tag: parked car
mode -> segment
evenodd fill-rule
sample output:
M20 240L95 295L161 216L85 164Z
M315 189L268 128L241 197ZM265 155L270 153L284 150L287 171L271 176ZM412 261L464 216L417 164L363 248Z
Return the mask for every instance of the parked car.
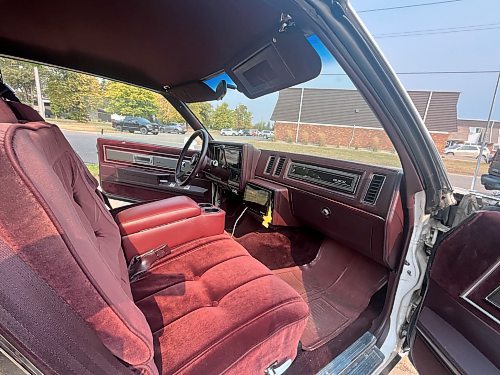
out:
M186 125L181 123L178 123L172 122L170 123L160 125L159 129L161 133L184 134L185 134L187 130Z
M455 157L477 159L481 152L481 145L461 145L457 147L452 147L445 149L444 154L448 157ZM488 162L490 153L486 146L483 150L482 157L481 159L486 162Z
M275 134L274 135L274 131L270 130L262 130L260 136L265 138L268 139L274 138Z
M237 136L239 135L238 131L231 128L227 129L223 129L220 131L220 135L225 136Z
M126 116L121 120L112 120L112 127L121 132L127 131L131 133L138 131L142 134L145 135L149 133L156 135L159 133L159 124L153 123L146 119L141 117Z
M483 174L481 177L481 182L484 186L486 190L500 190L500 154L497 150L491 160L491 162L488 170L488 174Z
M251 136L252 134L251 130L249 129L242 129L238 131L238 134L241 136Z

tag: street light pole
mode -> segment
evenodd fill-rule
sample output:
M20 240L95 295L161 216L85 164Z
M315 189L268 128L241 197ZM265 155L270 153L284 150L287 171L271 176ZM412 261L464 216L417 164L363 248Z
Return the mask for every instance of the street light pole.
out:
M478 156L474 174L473 177L470 190L474 192L478 173L479 173L480 165L485 147L486 147L486 132L482 134L481 141L481 146L479 156ZM498 89L500 81L500 71L498 75L491 104L489 113L488 117L486 130L488 130L492 115L496 99Z
M42 96L42 95L40 82L38 69L35 65L34 70L35 83L37 94L38 111L40 115L44 118L45 118L45 111Z
M301 88L301 93L299 107L298 117L296 131L295 139L295 143L298 143L299 136L300 120L301 122L302 108L304 92L304 88Z

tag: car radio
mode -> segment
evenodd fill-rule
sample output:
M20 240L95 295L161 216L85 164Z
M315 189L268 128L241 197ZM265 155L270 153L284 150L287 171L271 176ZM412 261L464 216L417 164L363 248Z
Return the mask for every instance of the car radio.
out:
M244 201L247 206L250 210L254 212L263 215L267 215L269 207L271 207L274 197L272 191L256 185L247 182L245 189L244 194Z

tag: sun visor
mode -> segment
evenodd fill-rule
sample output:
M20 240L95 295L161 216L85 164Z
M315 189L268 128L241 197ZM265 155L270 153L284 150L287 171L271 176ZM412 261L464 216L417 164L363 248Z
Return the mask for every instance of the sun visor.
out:
M197 82L192 82L174 87L173 87L168 91L180 100L187 103L201 102L208 101L219 100L221 95L215 91L203 82L199 81Z
M308 81L318 76L321 70L321 58L299 29L291 28L282 33L278 33L267 42L243 58L236 59L236 63L232 64L225 70L236 84L238 89L248 97L252 99Z

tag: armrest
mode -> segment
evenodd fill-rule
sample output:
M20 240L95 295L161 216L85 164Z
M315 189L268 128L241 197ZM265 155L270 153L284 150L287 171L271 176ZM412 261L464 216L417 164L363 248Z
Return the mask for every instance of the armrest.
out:
M196 202L185 196L179 196L173 198L147 203L123 210L116 215L115 219L119 227L122 236L129 235L159 226L201 215L201 209Z

